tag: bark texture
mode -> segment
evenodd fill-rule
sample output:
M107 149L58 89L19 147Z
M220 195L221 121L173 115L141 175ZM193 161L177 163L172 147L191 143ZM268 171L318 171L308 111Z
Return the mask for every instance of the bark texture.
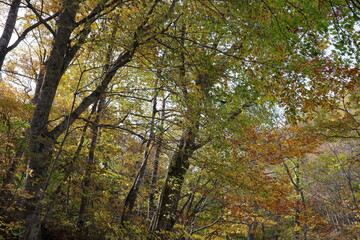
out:
M31 121L29 135L29 142L27 152L29 173L27 177L25 189L32 197L24 202L25 211L24 215L24 231L21 235L21 239L27 239L32 240L39 239L41 230L41 201L45 190L46 174L50 163L51 155L51 151L55 142L54 138L48 134L47 127L50 112L54 99L63 71L63 65L68 47L70 36L75 25L75 16L79 5L79 1L64 0L62 13L59 17L58 23L58 27L52 49L46 65L46 72L35 110Z
M170 231L172 230L176 222L178 215L177 210L181 192L181 189L184 182L184 178L187 171L190 165L189 159L197 148L195 144L195 134L191 131L185 130L176 151L171 159L169 168L167 176L159 201L157 212L154 216L150 228L153 231L157 231L161 230Z
M3 32L0 38L0 69L1 71L3 65L6 54L9 52L8 46L12 35L15 28L16 21L21 0L13 0L11 3L10 7Z

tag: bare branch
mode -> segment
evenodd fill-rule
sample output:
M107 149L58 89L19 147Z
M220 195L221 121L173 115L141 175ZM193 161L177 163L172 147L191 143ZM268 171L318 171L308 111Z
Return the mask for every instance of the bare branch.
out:
M221 214L221 216L211 223L212 224L206 225L204 226L194 230L190 232L190 236L191 235L197 232L213 226L221 220L223 216Z

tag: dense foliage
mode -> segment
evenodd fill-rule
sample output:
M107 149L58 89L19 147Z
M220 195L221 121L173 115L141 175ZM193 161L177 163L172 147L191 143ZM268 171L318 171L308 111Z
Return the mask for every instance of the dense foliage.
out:
M53 0L49 1L7 0L0 2L2 34L0 38L0 183L0 239L249 239L333 239L356 240L360 234L360 110L359 31L360 3L356 0L244 0L183 0Z

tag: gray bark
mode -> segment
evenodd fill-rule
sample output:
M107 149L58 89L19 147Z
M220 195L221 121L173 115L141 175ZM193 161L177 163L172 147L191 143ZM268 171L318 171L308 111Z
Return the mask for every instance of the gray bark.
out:
M182 186L184 182L184 178L187 171L190 165L189 159L197 148L195 144L195 135L193 131L185 130L176 151L170 161L170 164L167 176L159 201L156 214L154 216L150 228L153 231L165 230L166 231L171 231L176 223L178 212L177 212L181 191Z
M34 197L27 199L24 204L25 209L24 214L24 232L21 233L21 239L35 240L40 238L41 220L41 202L45 185L44 184L51 154L52 148L56 140L49 136L47 130L47 125L50 112L54 99L57 88L63 73L62 68L71 33L74 27L76 13L79 6L79 1L64 0L62 13L59 17L58 23L58 27L51 52L46 65L46 71L43 84L39 96L35 110L30 124L29 139L29 143L27 151L28 167L31 171L26 180L25 190Z
M11 3L10 7L3 32L0 38L0 71L1 71L4 61L5 57L9 50L8 51L8 46L12 35L15 28L15 25L21 0L13 0Z

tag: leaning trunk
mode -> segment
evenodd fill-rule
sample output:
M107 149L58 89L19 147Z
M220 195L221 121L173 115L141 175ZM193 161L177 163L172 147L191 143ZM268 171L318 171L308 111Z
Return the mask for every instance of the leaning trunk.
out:
M143 180L147 166L148 161L151 151L152 142L153 142L155 137L154 128L155 120L155 116L157 112L157 97L158 93L156 92L153 98L152 114L151 119L149 138L146 143L146 145L144 153L144 158L141 166L132 186L125 199L122 214L120 220L121 225L125 224L124 223L132 212L135 205L136 199L138 194L139 188Z
M46 66L46 73L43 84L30 126L29 137L29 143L27 151L28 165L30 174L27 175L25 190L32 195L32 199L27 199L24 204L25 209L24 214L24 231L21 236L22 239L38 239L41 227L41 201L44 195L46 180L46 175L51 159L51 151L55 143L55 139L48 133L47 129L48 119L58 85L63 73L62 64L64 61L77 10L79 6L79 1L65 0L63 4L63 13L59 16L58 28L52 50Z
M0 70L1 70L6 56L9 51L8 46L9 43L14 30L18 12L21 0L13 0L10 6L10 7L4 29L1 37L0 38Z

